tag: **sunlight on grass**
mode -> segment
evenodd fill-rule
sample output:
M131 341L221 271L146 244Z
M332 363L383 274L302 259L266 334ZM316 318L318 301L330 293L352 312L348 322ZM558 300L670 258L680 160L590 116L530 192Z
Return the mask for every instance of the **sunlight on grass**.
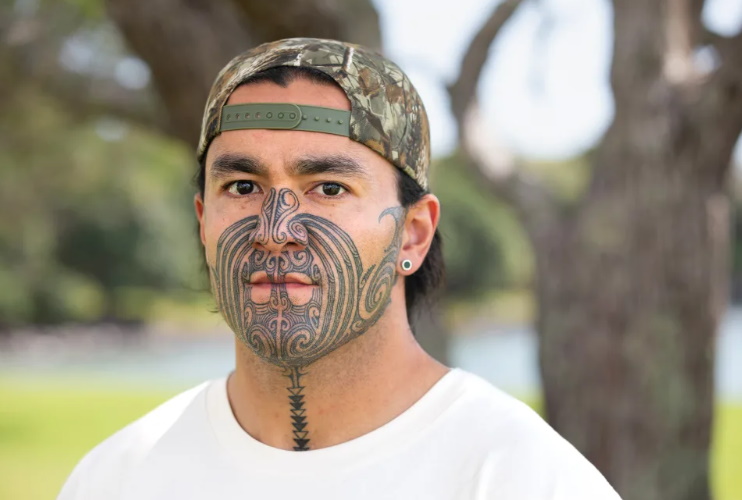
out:
M8 378L0 378L0 469L3 479L0 483L0 499L27 500L46 500L55 498L67 476L80 458L90 449L113 432L150 410L169 397L173 393L115 388L111 390L89 384L85 387L28 383L19 384Z
M711 478L714 489L714 500L742 500L742 405L722 405L717 406L714 429L711 470Z

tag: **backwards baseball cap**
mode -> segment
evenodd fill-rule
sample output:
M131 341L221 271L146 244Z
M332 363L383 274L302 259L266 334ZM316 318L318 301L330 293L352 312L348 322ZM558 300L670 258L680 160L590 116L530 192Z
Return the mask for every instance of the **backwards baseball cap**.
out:
M430 158L430 139L428 119L420 97L408 78L397 65L375 52L360 46L333 40L308 38L291 38L263 44L237 56L222 69L212 87L206 104L197 153L199 160L203 160L210 142L223 131L249 128L303 130L343 135L372 149L415 180L423 189L427 189ZM265 103L225 105L233 91L252 76L265 70L280 66L305 67L318 70L329 76L343 89L351 104L351 111L290 103Z

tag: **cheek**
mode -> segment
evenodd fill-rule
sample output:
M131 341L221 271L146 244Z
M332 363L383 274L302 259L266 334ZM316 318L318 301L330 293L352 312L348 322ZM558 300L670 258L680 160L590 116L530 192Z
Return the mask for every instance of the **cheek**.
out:
M369 220L362 223L358 222L354 222L347 230L349 235L354 242L363 266L365 268L378 263L385 256L385 250L393 240L393 236L394 230L391 226L390 221L383 221Z
M203 229L205 241L205 245L204 249L206 258L208 263L212 265L215 260L218 242L220 237L224 232L234 221L230 220L222 215L213 213L209 214L207 210L204 215L203 222Z

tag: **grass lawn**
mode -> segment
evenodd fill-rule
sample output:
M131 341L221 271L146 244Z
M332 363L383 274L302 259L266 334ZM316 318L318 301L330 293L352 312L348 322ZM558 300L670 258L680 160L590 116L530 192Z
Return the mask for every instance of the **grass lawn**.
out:
M717 406L714 429L711 471L713 491L715 500L742 500L742 405L726 405L722 404Z
M0 380L0 479L0 500L53 500L76 463L89 449L112 433L167 399L173 393L118 388L110 389L87 382L72 384L63 383L19 382L3 376Z
M145 413L176 392L106 387L99 383L62 381L51 383L45 380L21 381L8 377L0 377L0 487L0 500L45 500L54 499L68 474L84 453L113 432ZM720 405L717 412L712 476L716 500L742 500L742 406Z

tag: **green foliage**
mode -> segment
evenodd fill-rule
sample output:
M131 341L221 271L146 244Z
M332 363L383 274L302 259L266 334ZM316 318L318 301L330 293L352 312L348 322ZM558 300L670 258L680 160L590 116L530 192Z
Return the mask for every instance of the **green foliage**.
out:
M146 302L141 310L123 313L122 300L134 290L170 291L184 287L197 288L200 264L192 205L193 190L188 181L195 167L186 150L179 145L112 121L75 122L32 88L19 91L0 117L0 209L5 215L0 221L0 262L0 326L72 321L119 320L138 320L147 317Z
M105 9L105 5L103 0L63 0L63 3L71 7L85 20L91 22L99 22L103 20L106 14ZM42 0L46 3L59 0Z
M529 246L513 214L474 180L459 158L454 156L436 161L433 166L431 183L433 193L441 199L442 209L440 227L444 245L444 254L447 270L447 296L453 300L470 300L481 296L483 292L499 289L524 286L528 282L532 268L532 259Z
M531 174L536 176L548 185L559 201L565 206L569 206L582 198L590 179L590 151L580 156L562 160L525 160L522 164L522 168Z

